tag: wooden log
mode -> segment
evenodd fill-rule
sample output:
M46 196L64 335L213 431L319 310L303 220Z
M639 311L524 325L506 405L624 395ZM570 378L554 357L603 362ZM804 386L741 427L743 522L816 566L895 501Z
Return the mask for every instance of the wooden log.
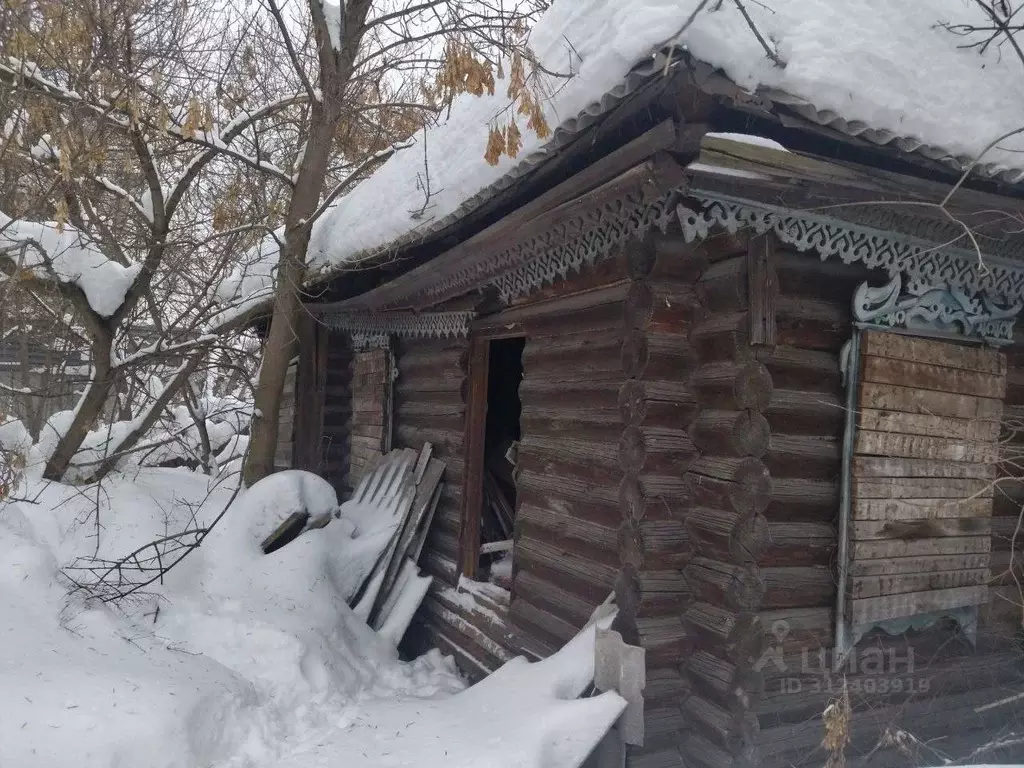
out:
M838 440L831 438L811 436L772 434L770 448L763 458L766 467L773 477L787 477L821 479L825 480L838 478L841 468L841 446Z
M841 391L841 381L838 355L832 352L802 349L779 344L763 362L772 379L773 387L785 389L836 394Z
M704 365L697 369L691 380L691 386L699 403L705 407L723 410L747 410L762 411L768 407L771 399L773 383L770 375L763 365L753 362L742 364L725 362Z
M517 571L515 583L516 595L513 602L520 597L568 623L580 627L586 623L595 607L591 602L538 576L531 568L525 568Z
M723 708L713 701L693 692L683 703L683 709L692 727L699 728L701 732L709 737L711 741L729 752L735 753L754 743L757 726L756 717L749 713L733 713Z
M766 610L782 608L801 608L824 607L835 603L835 579L833 569L829 566L810 566L792 567L787 566L761 566L760 573L765 586L761 607Z
M701 303L710 313L745 312L748 306L747 256L743 255L721 261L709 267L697 284L696 289Z
M645 650L645 662L648 668L677 665L680 658L684 657L689 649L688 639L681 619L677 616L663 616L654 618L637 619L637 629L641 645Z
M684 673L691 681L694 689L707 696L726 709L735 713L744 712L752 707L764 684L763 676L749 664L738 665L728 660L723 659L706 649L700 649L690 654L683 664Z
M691 425L690 435L695 446L705 453L717 455L741 457L748 456L761 457L767 449L771 433L767 419L759 413L747 410L735 411L703 409Z
M841 438L844 426L845 408L838 393L813 391L773 389L771 404L763 411L773 434L820 436Z
M760 514L766 509L772 498L772 477L762 462L754 457L738 458L703 456L692 464L687 474L688 484L697 504L725 509L731 508L743 514ZM723 501L728 498L728 505Z
M741 515L733 511L718 510L705 507L697 507L692 510L686 519L687 531L701 553L705 555L717 555L737 562L756 563L763 553L769 542L769 530L767 521L760 515Z
M850 336L851 319L848 306L820 298L796 297L783 295L778 300L776 309L777 343L783 345L805 349L837 352Z
M703 364L739 360L744 361L754 359L754 354L749 342L749 322L747 312L714 312L702 318L694 324L689 339L695 354Z
M729 610L720 603L714 604L699 599L688 608L683 615L684 626L694 639L694 647L710 649L717 655L734 663L749 663L749 658L759 658L764 646L764 639L758 619L754 614Z
M756 567L752 565L744 566L703 557L692 558L684 573L692 593L696 599L713 602L738 611L753 611L758 609L764 594L765 586Z
M836 531L831 523L815 521L767 521L767 541L759 558L760 564L779 566L784 565L801 566L830 564L834 558L837 545Z

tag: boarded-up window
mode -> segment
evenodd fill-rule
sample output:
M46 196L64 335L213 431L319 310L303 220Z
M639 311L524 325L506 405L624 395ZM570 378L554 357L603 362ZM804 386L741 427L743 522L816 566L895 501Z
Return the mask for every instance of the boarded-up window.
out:
M350 473L349 483L354 487L367 469L373 465L382 454L390 451L391 435L391 410L393 357L389 347L379 347L356 352L353 357L352 394L352 415Z
M987 602L993 485L995 478L1000 420L1006 387L1006 358L994 349L866 329L859 337L852 450L849 466L849 513L845 617L853 642L866 629L879 623L928 614L939 615Z

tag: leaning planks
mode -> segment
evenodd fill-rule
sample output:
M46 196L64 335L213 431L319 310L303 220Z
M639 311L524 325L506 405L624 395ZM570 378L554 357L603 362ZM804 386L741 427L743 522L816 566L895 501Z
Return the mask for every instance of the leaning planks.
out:
M995 350L868 330L863 334L856 430L852 468L851 562L849 568L850 618L857 625L986 602L991 534L992 490L998 453L999 425L1006 388L1006 358Z

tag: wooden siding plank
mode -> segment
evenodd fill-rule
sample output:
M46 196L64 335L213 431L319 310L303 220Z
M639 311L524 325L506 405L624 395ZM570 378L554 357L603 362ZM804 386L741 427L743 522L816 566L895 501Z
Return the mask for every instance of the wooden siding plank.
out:
M991 512L991 500L987 498L963 499L947 499L923 498L919 499L858 499L852 505L853 520L907 520L941 518L968 518L989 516Z
M858 429L854 446L855 453L882 456L916 458L955 462L993 463L998 460L998 446L993 443L966 443L962 441L916 435L901 434L896 432L878 432Z
M997 439L1000 431L1000 422L998 418L974 418L962 419L953 417L911 412L862 408L859 413L859 425L862 429L874 431L898 431L904 434L911 434L973 442L978 441L989 441Z
M988 588L984 586L967 586L947 589L916 592L872 598L856 599L851 600L851 616L854 623L859 624L909 616L934 611L981 604L987 602L989 597Z
M1006 358L997 351L986 347L974 345L960 345L949 342L885 332L864 332L862 347L865 354L875 356L948 367L991 374L999 377L1007 373Z
M902 384L914 381L908 378L907 382L891 384L876 383L868 381L862 382L858 403L860 410L871 409L895 410L938 417L949 417L972 420L1000 420L1002 412L1002 403L999 399L969 396L947 391L935 391L913 388Z
M916 388L988 398L1002 399L1005 395L1006 387L1005 375L996 375L920 363L869 356L865 356L862 367L862 380L874 383L902 385L912 382Z

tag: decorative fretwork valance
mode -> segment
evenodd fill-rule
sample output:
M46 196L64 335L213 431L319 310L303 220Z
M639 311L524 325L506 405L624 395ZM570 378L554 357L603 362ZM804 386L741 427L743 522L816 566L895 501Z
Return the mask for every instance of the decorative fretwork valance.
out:
M792 210L718 194L712 195L691 191L687 197L700 203L698 208L680 204L677 211L684 235L688 241L705 238L716 226L732 232L748 229L759 234L771 231L783 242L801 251L815 250L823 260L836 256L845 263L862 263L869 268L884 270L891 278L903 273L924 284L962 291L971 296L986 294L990 300L999 304L1015 304L1024 297L1024 264L1017 264L1004 258L982 255L975 251L892 231L876 229L815 212Z
M1000 305L983 292L973 295L964 290L944 285L932 285L915 278L904 280L902 274L898 274L884 286L874 287L865 282L860 285L854 294L853 309L854 319L859 325L909 331L921 335L952 336L966 340L984 341L993 346L1000 346L1012 343L1014 322L1024 303L1018 302L1008 305Z
M451 338L467 336L469 323L476 315L471 311L427 312L385 312L375 313L333 309L328 305L311 305L310 310L328 327L349 332L356 338L371 340L376 337L391 335L415 338Z

